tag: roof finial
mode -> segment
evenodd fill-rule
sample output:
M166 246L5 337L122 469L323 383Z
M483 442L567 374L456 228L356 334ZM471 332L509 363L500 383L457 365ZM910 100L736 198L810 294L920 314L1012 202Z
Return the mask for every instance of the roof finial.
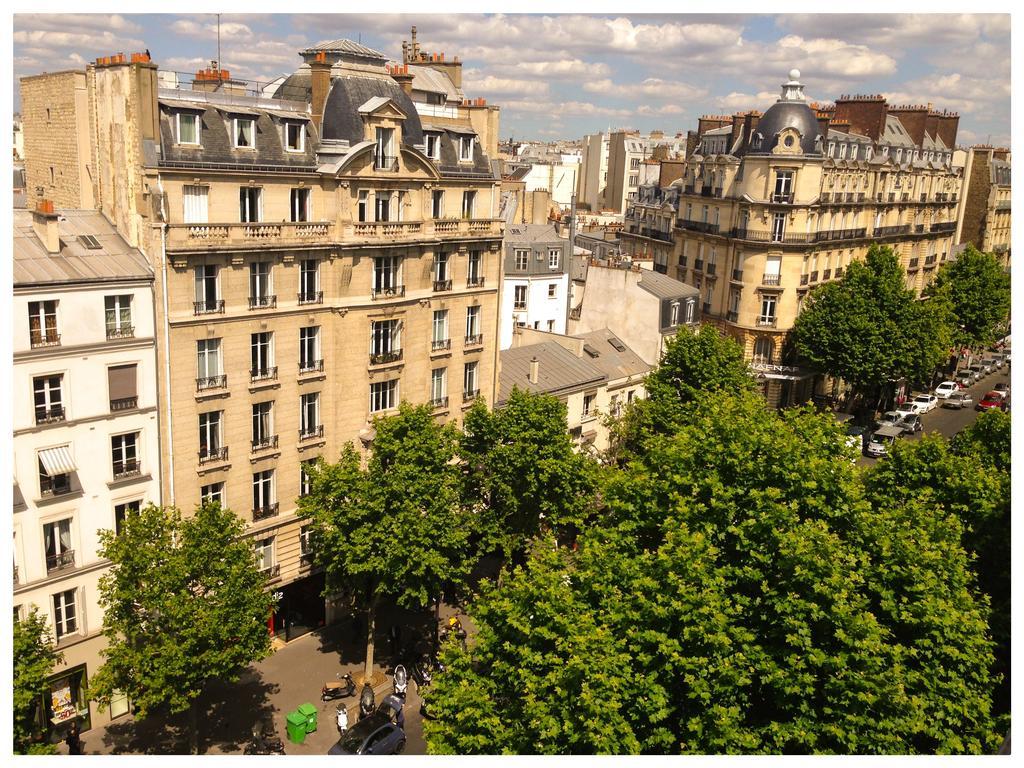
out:
M782 93L780 101L804 101L805 99L803 91L804 85L799 82L800 72L795 68L790 70L789 75L789 81L782 85Z

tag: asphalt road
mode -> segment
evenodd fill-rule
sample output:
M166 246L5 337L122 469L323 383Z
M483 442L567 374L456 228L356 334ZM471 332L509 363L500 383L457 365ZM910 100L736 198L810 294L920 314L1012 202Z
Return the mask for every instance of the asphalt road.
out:
M906 440L919 440L922 434L938 432L949 439L958 432L975 421L980 412L973 408L965 409L951 409L941 407L942 399L939 406L930 412L921 416L923 427L922 432L902 438ZM967 390L976 403L999 382L1006 382L1009 386L1010 374L1005 364L1004 367L986 376ZM863 466L873 464L878 459L862 455L860 462Z

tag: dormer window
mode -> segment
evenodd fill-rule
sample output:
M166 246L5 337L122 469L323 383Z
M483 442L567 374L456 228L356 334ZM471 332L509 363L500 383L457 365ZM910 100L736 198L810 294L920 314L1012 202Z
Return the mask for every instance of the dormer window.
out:
M200 134L201 126L199 114L189 113L176 113L177 131L177 143L184 145L200 145Z
M835 142L829 142L828 147L828 151L827 153L829 157L835 157Z
M304 152L304 137L305 133L303 124L292 122L286 122L284 126L286 150L290 152Z
M427 132L424 134L425 138L425 154L430 158L434 160L440 160L440 134L436 133Z
M234 148L255 148L255 120L251 118L233 118L233 126Z
M473 162L473 153L474 137L470 135L459 136L459 161Z

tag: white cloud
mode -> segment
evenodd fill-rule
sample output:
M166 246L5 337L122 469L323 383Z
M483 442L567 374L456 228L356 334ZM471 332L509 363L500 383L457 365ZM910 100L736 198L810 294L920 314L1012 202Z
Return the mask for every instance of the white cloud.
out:
M658 78L648 78L639 83L614 83L609 79L587 82L582 85L583 89L589 92L609 95L617 98L642 99L670 99L680 101L692 101L705 97L708 89L677 81L669 81Z
M919 104L930 103L939 108L966 113L982 113L997 110L1008 113L1010 102L1010 85L1008 81L1000 82L985 78L964 77L959 73L932 75L904 83L895 90L882 92L891 104Z
M539 79L522 79L494 77L489 75L481 77L478 73L465 72L463 80L463 90L467 93L471 92L485 94L491 93L528 95L547 98L550 89L547 83Z
M202 25L190 19L178 19L169 26L170 30L178 34L201 39L216 40L218 35L218 26L215 22ZM221 39L229 41L236 40L251 40L254 36L250 27L245 24L234 22L226 22L222 21L219 32Z

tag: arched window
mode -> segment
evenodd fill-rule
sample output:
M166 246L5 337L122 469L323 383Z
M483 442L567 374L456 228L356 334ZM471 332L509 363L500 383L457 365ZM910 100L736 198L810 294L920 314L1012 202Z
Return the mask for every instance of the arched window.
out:
M755 363L771 364L773 362L774 342L769 338L765 337L761 337L755 340L753 359Z

